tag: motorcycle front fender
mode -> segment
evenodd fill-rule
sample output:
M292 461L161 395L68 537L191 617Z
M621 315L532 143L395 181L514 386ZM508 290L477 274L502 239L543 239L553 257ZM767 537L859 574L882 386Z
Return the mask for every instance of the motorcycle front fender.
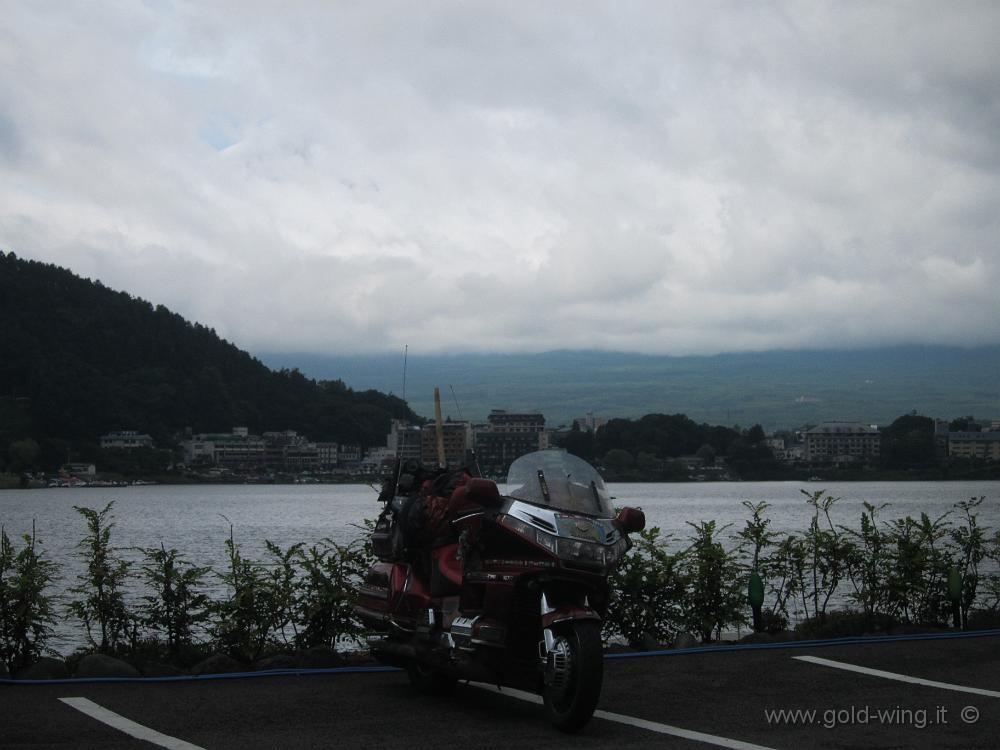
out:
M543 629L550 629L554 624L578 620L601 620L600 615L590 607L589 602L584 596L583 602L557 601L550 603L547 595L543 593L541 600L541 616Z
M588 607L573 605L561 607L548 614L542 615L542 627L546 629L550 628L554 625L559 623L577 620L601 620L600 615L592 609Z

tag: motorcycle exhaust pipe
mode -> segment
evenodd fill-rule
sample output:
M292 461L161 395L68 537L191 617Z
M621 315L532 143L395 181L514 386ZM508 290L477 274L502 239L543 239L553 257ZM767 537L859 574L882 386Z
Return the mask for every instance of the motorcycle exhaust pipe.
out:
M380 643L371 645L371 654L380 662L392 666L405 668L417 658L416 649L411 645L384 641Z
M405 669L415 661L420 661L453 672L462 679L492 683L496 682L497 678L496 672L470 655L463 655L458 662L452 661L446 653L429 652L425 649L418 649L412 645L388 641L383 641L379 643L370 645L372 656L384 664Z

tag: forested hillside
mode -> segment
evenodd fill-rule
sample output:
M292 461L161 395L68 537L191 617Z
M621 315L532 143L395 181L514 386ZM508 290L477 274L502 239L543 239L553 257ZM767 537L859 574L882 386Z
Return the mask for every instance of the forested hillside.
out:
M401 399L373 390L355 392L339 380L315 382L294 370L273 371L205 326L189 322L171 311L91 281L56 266L25 260L0 250L0 466L11 443L30 438L40 445L46 465L75 447L93 445L101 434L112 430L131 429L149 433L162 446L187 427L199 431L228 431L233 425L246 425L253 431L293 429L311 438L369 445L383 443L391 417L415 418Z

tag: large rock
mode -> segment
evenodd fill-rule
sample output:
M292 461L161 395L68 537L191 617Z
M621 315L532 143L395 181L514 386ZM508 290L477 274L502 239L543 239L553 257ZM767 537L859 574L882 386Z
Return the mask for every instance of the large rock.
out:
M89 654L80 661L74 677L83 678L125 677L132 678L140 677L140 673L134 667L119 659L103 654Z
M293 656L286 654L276 654L259 659L253 663L254 670L285 670L298 668L298 660Z
M154 662L150 662L143 665L141 671L143 676L148 677L170 677L181 676L185 674L182 670L177 667L172 665Z
M5 662L0 661L0 679L9 678L9 671Z
M19 670L16 675L16 679L33 680L60 679L68 679L70 676L66 664L63 660L47 657L42 657L34 663Z
M762 632L753 632L741 638L739 642L741 643L748 644L771 643L775 641L775 638L770 634Z
M335 668L343 665L344 661L342 657L335 651L331 648L323 646L317 646L303 650L300 654L300 662L302 667L319 669L324 668Z
M899 624L891 629L890 634L894 636L903 635L918 635L941 632L941 629L932 626L908 624Z
M675 638L673 644L673 648L678 649L691 648L700 645L700 642L696 636L689 632L681 632Z
M651 651L660 650L662 647L658 640L651 634L645 631L635 645L638 651Z
M247 670L246 665L227 655L223 654L214 654L192 667L191 673L195 675L218 674L238 672L242 672Z

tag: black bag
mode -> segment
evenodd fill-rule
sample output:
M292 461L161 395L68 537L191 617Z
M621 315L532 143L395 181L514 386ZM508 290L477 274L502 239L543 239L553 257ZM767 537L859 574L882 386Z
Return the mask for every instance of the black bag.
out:
M418 494L403 496L395 496L376 523L372 536L373 551L381 562L401 562L409 560L413 551L417 549L424 523L424 498Z

